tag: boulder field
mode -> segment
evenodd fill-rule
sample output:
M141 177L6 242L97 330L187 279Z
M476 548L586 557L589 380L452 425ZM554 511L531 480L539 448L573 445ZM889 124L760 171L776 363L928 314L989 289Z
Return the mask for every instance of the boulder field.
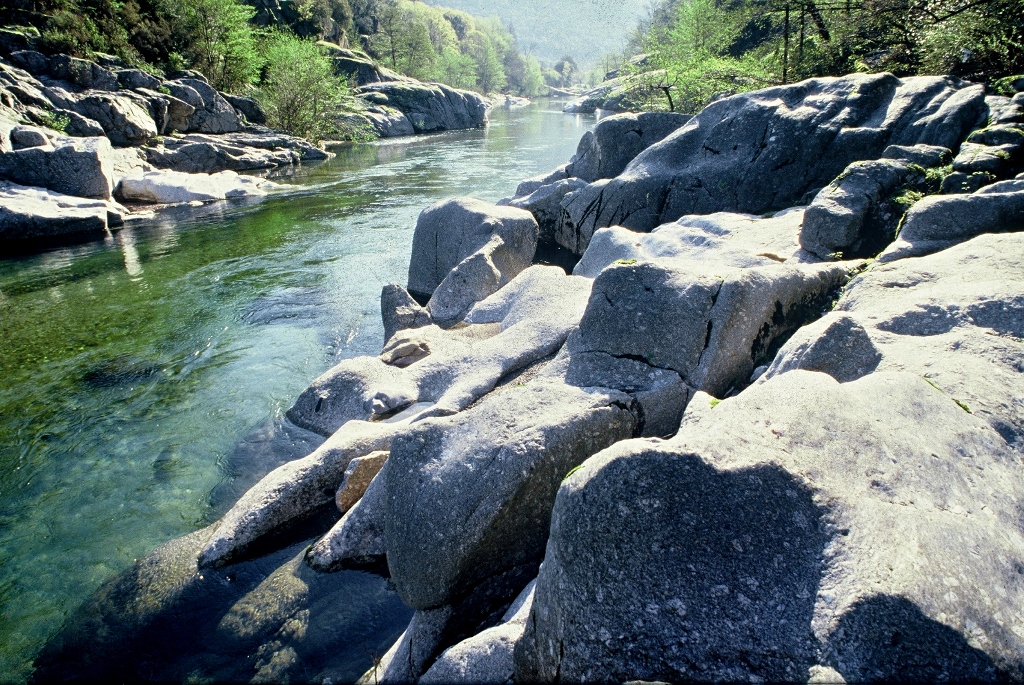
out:
M36 661L46 679L73 673L82 655L123 654L124 633L171 621L197 579L229 578L263 564L263 578L224 614L220 628L258 650L249 678L323 680L298 663L317 631L339 631L323 621L338 575L362 568L387 575L411 615L407 629L362 677L361 683L593 681L995 681L1024 679L1024 206L1024 94L1004 98L952 78L878 74L816 79L723 99L695 116L628 114L602 120L567 165L519 185L516 195L495 205L460 197L424 209L416 226L407 287L388 285L380 301L387 338L380 355L347 359L314 381L287 413L289 421L326 441L266 475L210 527L159 550L101 592ZM573 272L537 262L545 243L575 255ZM123 600L176 583L183 589L137 606ZM144 672L119 658L119 674Z
M64 55L47 55L31 50L15 50L0 60L0 180L23 188L15 192L4 191L4 210L0 222L0 242L20 243L103 237L133 216L121 206L118 221L105 221L101 212L85 220L80 211L54 212L53 207L80 207L82 199L157 204L200 202L264 195L273 184L236 174L327 159L332 155L302 139L266 128L266 116L255 99L218 92L197 72L181 72L162 79L108 57L103 64ZM437 84L426 84L377 68L371 82L357 91L367 105L359 120L382 136L400 135L485 126L490 102L479 95ZM338 56L340 73L351 72L351 60Z

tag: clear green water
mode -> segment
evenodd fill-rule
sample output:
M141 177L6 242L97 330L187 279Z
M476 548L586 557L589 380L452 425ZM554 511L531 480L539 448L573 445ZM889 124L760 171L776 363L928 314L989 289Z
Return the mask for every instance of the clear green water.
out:
M228 478L226 460L244 435L279 418L309 381L342 358L379 351L383 335L379 317L379 292L384 283L405 281L413 225L420 210L432 202L459 194L494 200L512 193L520 180L564 163L594 119L561 114L555 107L539 104L525 110L493 112L489 128L343 148L335 159L280 180L289 187L258 204L223 203L173 211L120 232L113 240L0 260L0 616L0 681L24 681L36 652L63 621L101 583L165 541L197 529L215 517L210 494Z

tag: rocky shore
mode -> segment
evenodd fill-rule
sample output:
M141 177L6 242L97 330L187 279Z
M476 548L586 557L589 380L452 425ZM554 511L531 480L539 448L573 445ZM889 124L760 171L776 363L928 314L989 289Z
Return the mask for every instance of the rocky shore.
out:
M46 55L30 49L14 49L0 61L0 243L15 245L101 238L136 216L125 205L201 202L265 195L273 182L240 174L329 159L331 154L305 140L266 128L266 116L256 100L216 91L198 72L180 72L163 79L110 58L97 62L61 55ZM339 71L353 74L364 84L356 92L367 104L360 121L382 137L486 126L489 100L474 93L416 81L380 68L355 52L334 56Z
M695 115L625 114L602 120L565 166L521 184L515 196L495 205L460 197L426 208L417 222L407 286L387 285L380 302L387 339L379 356L348 359L315 380L288 411L290 422L325 439L316 449L266 474L214 525L167 545L109 584L66 625L35 663L40 681L80 673L143 677L144 663L123 659L156 625L173 625L208 588L246 575L246 589L227 601L216 629L244 644L246 676L257 682L335 679L336 672L301 670L323 636L325 603L339 570L364 568L387 574L412 616L407 630L363 677L361 683L691 680L839 682L875 680L984 681L1024 679L1024 452L1024 93L1002 98L956 78L874 74L816 79L726 98ZM575 256L573 273L535 261L552 246Z

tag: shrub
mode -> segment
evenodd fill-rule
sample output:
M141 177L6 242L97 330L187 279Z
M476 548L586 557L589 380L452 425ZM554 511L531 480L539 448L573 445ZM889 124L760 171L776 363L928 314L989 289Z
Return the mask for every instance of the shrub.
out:
M266 65L261 83L254 94L266 112L270 126L313 140L320 140L334 132L334 128L331 115L338 111L349 98L345 81L334 74L332 61L323 54L313 41L303 40L290 33L279 32L272 35L264 41L261 52Z

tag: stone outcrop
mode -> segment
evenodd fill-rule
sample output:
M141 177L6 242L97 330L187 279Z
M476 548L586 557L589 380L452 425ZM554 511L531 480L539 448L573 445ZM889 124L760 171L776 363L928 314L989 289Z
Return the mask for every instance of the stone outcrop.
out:
M489 294L513 277L529 264L536 248L538 228L533 216L521 209L495 206L470 198L458 198L437 203L424 210L418 219L413 239L412 256L410 260L408 290L414 297L431 298L444 281L449 280L441 290L443 298L451 298L450 292L459 286L452 270L466 262L465 271L480 270L493 273L497 269ZM481 261L490 263L476 266Z
M255 99L218 94L199 73L185 72L166 82L138 69L117 68L117 60L98 63L62 55L48 56L30 50L14 51L11 64L0 59L0 179L79 198L110 200L114 189L126 201L164 204L263 195L262 181L237 177L233 173L325 159L332 155L300 139L246 123L265 123L265 116ZM5 217L6 235L45 238L41 233L52 230L51 238L105 234L121 222L103 222L92 204L61 199L64 218L54 216L55 203L44 191L31 203L24 192ZM218 174L215 179L202 175L189 179L182 174ZM29 120L39 126L18 125ZM168 171L157 175L154 168Z
M310 619L321 602L346 600L330 582L348 568L384 572L413 616L405 631L359 682L728 681L1014 680L1024 677L1024 535L1019 524L1022 496L1024 274L1024 176L987 182L974 193L936 194L953 158L1018 144L1008 127L1019 105L951 78L858 75L809 81L719 100L690 120L623 117L594 132L570 163L524 183L502 207L460 198L424 210L415 233L408 287L385 286L380 307L386 336L381 354L345 360L314 381L288 412L289 420L329 438L309 455L286 461L248 490L220 520L186 545L201 574L218 577L267 559L267 571L221 613L216 634L254 664L257 682L289 678L320 636L345 630ZM571 277L553 266L529 265L539 240L554 240L582 256ZM2 124L10 154L54 145L45 131ZM305 550L282 548L313 520L323 535ZM587 197L597 199L585 231L574 214ZM991 126L969 133L986 116Z
M815 79L735 96L712 103L675 133L644 151L615 179L599 181L565 199L566 231L576 234L569 248L581 253L597 228L619 224L642 232L686 214L732 211L755 214L786 208L800 202L808 193L826 186L854 161L879 158L888 145L928 144L955 149L987 111L982 87L943 77L914 77L901 80L887 74ZM875 127L869 122L885 120L887 126ZM787 168L800 169L800 173L784 173Z
M941 250L983 233L1019 230L1024 221L1024 191L1015 185L1002 186L991 186L971 195L929 196L916 203L907 213L897 240L887 247L879 257L879 261L885 262L907 257L927 254Z
M500 201L500 204L522 209L531 213L534 217L539 227L538 242L543 243L552 243L556 241L557 232L561 223L562 211L561 203L567 194L577 191L586 186L586 182L578 178L565 178L540 186L527 195Z
M826 666L850 682L911 677L916 679L991 680L1021 673L1019 607L1023 585L1015 580L1024 552L1024 537L1014 522L1022 485L1019 459L990 427L914 374L880 373L843 385L824 375L798 371L784 374L711 408L706 395L697 395L678 435L666 443L630 441L596 456L563 483L554 509L550 539L525 634L515 652L517 681L642 679L805 680L813 666Z
M123 177L118 187L118 195L123 201L162 204L179 204L193 202L203 202L246 197L257 197L266 195L266 189L275 185L271 182L253 177L240 176L233 171L223 171L212 175L200 173L188 174L172 171L158 171L140 172Z
M427 84L414 81L403 80L369 84L356 89L356 93L374 104L392 107L401 111L408 119L416 133L422 133L480 127L486 125L489 100L473 92L455 89L442 84Z
M715 268L743 268L809 261L818 261L813 256L802 253L798 240L804 216L804 208L792 208L767 217L727 213L685 216L672 223L662 225L650 233L639 233L620 227L600 228L572 273L591 278L597 277L603 269L615 263L653 262L665 258L678 258Z
M377 420L399 412L427 407L432 414L442 415L459 412L493 389L502 378L557 352L572 328L578 324L590 293L590 280L566 276L556 267L537 266L531 267L496 294L477 305L465 318L464 325L447 331L434 325L400 331L389 340L380 357L359 357L342 362L312 382L288 412L289 419L301 426L329 436L351 420Z
M834 312L802 330L783 347L765 377L769 378L792 369L807 369L827 373L845 382L875 371L903 371L923 376L989 423L1008 443L1019 446L1024 435L1024 408L1016 399L1024 390L1016 351L1024 334L1024 287L1021 266L1024 255L1024 233L982 235L957 246L922 257L896 260L873 268L853 281Z
M592 184L595 180L617 177L638 154L689 122L692 116L671 112L646 112L637 114L629 113L619 114L600 120L593 130L584 134L573 157L566 168L566 174Z
M853 163L834 181L819 192L806 210L800 236L801 247L821 259L836 257L867 257L875 255L894 240L897 229L907 209L906 203L913 197L906 193L939 189L928 189L925 167L899 159L880 159ZM949 151L944 148L937 148L946 152L933 155L937 158L935 166L949 157ZM910 152L911 157L922 157Z
M0 241L15 241L38 240L50 238L96 238L108 235L111 227L120 227L128 210L114 202L65 195L38 188L21 186L6 182L0 182Z
M14 150L0 153L0 178L22 185L44 188L66 195L107 200L111 198L114 185L113 178L112 148L107 138L91 138L77 139L60 137L56 146L48 145Z

